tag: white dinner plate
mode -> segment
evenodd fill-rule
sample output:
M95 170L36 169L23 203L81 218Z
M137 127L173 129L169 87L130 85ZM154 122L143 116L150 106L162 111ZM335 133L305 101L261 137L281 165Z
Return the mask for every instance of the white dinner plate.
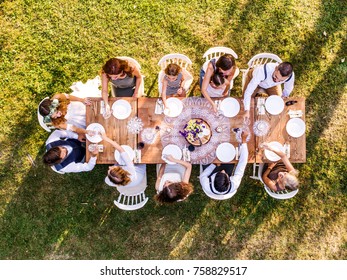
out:
M125 151L128 155L131 161L133 160L135 156L135 152L134 151L130 146L126 145L121 145L121 146ZM119 165L125 165L125 162L121 159L120 154L121 153L117 150L115 150L114 157L115 155L115 160L117 161Z
M225 117L233 117L237 115L239 113L240 109L240 105L237 99L236 99L232 97L228 97L228 98L223 99L221 103L220 104L220 109L223 113Z
M128 101L124 100L120 99L122 100L118 100L112 104L112 112L115 118L122 120L128 118L130 115L132 111L132 109L130 104Z
M218 159L222 162L228 162L232 161L235 157L236 153L235 147L230 143L224 142L226 143L222 143L217 147L216 151L216 155Z
M267 98L265 102L265 107L268 112L273 115L277 115L281 113L283 110L285 105L283 100L282 97L276 95L272 95Z
M173 97L166 99L167 106L168 108L164 110L164 114L167 116L172 117L176 117L182 112L183 108L183 103L177 98Z
M298 137L302 136L305 132L305 122L300 118L293 118L289 120L286 125L286 130L290 136L298 138L296 137Z
M275 153L269 150L265 149L265 157L269 160L274 162L279 160L282 158L279 156ZM275 148L283 152L284 152L284 148L282 144L278 142L274 141L272 142L270 142L269 145L270 147Z
M91 142L94 143L98 143L102 141L102 137L97 133L105 133L105 129L104 128L101 124L97 123L90 123L86 129L86 130L90 130L96 132L97 134L93 136L88 136L90 135L86 134L86 138Z
M164 159L164 155L171 155L176 159L180 160L182 157L182 151L178 146L173 144L168 144L170 145L165 146L162 152L162 158L166 163L171 164L177 164L175 163L170 161L165 158Z

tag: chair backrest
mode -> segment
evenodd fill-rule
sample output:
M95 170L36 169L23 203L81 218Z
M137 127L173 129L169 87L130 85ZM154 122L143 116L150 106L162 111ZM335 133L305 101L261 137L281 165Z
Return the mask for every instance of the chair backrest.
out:
M167 66L167 65L171 63L175 63L182 67L182 68L187 69L188 67L192 65L192 61L185 55L177 53L172 53L174 54L168 54L164 56L159 60L158 64L161 68L161 70L164 70Z
M62 171L58 171L54 166L51 166L51 169L55 172L59 174L64 174L66 173Z
M266 186L262 179L262 176L264 164L258 164L254 163L254 166L258 167L258 175L257 179L261 181L263 183L265 191L272 197L276 199L289 199L293 197L298 193L298 189L293 191L285 190L277 192L275 192ZM253 168L253 176L256 169L257 168ZM251 175L251 178L254 178L254 176L252 177Z
M117 191L118 190L120 194L116 200L114 200L114 204L119 208L123 210L128 210L128 211L140 209L141 208L147 203L148 199L145 194L145 190L147 186L147 177L146 172L141 182L136 186L128 188L126 186L122 187L117 187Z
M44 100L49 99L49 97L45 97L39 104L37 111L37 115L39 123L42 128L48 132L51 132L51 129L55 129L54 128L53 126L49 126L45 123L44 123L43 119L44 119L42 115L40 114L39 109L39 108L41 104Z
M209 49L204 53L203 58L205 58L205 62L209 62L211 59L215 58L217 59L224 54L230 54L236 59L238 59L238 55L230 48L224 47L213 47Z
M230 193L224 195L220 195L212 193L210 190L206 190L203 186L202 188L203 190L206 195L211 198L217 200L225 200L230 198L236 194L237 190L234 191ZM201 164L200 167L200 175L203 171L202 165Z
M260 53L251 58L247 64L248 64L248 68L250 68L258 65L262 65L266 63L271 63L276 62L281 63L282 61L277 55L270 53Z
M162 81L165 73L164 72L165 68L171 63L175 63L179 65L182 69L183 67L184 75L189 78L187 78L185 82L184 88L186 92L187 93L193 81L193 77L191 73L186 69L192 66L192 61L185 55L177 53L172 53L174 54L168 54L164 56L159 60L158 65L159 65L161 69L158 75L158 86L159 96L161 96L162 88Z

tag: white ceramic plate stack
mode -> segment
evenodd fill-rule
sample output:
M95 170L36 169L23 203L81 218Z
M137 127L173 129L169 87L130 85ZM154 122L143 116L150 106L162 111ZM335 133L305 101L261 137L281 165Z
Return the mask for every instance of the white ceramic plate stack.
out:
M131 106L129 102L125 100L118 100L112 104L112 112L115 118L121 120L125 119L129 117L132 111L132 110Z
M274 162L277 161L281 159L277 154L269 150L265 149L265 157L269 160ZM284 152L285 152L285 150L282 144L276 141L272 141L274 142L270 142L269 145L270 147L281 151Z
M131 161L133 160L135 156L135 152L134 151L130 146L126 145L121 145L121 146L125 151L128 155ZM121 159L120 152L117 150L115 150L114 157L115 155L115 160L117 161L119 165L125 165L125 162Z
M300 118L293 118L289 120L286 125L286 130L290 136L294 137L296 138L301 136L304 135L306 127L305 126L305 122Z
M235 147L230 143L224 142L226 143L222 143L217 147L216 151L216 155L218 159L222 162L230 162L235 158L236 152Z
M280 114L283 110L285 105L283 100L280 96L272 95L267 98L265 102L265 107L268 112L272 115L276 115Z
M105 133L105 129L104 128L101 124L97 123L90 123L86 129L87 130L94 131L96 134L92 136L90 136L87 134L86 133L86 137L90 142L94 143L98 143L102 141L102 138L100 134L98 133Z
M182 112L183 108L183 103L177 98L171 97L166 100L167 106L168 108L164 110L164 114L167 116L172 117L176 117Z
M182 157L182 151L178 146L173 144L166 145L162 152L162 158L166 163L171 164L177 164L175 163L170 161L165 158L164 155L171 155L176 159L180 160Z
M235 116L239 113L240 109L240 105L237 99L236 99L232 97L230 97L223 99L223 100L220 104L220 109L223 113L225 117L229 117L230 118Z

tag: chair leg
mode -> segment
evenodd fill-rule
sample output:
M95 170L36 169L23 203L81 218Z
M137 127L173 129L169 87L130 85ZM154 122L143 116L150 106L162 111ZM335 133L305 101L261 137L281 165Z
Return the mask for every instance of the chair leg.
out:
M255 163L253 165L253 172L252 176L249 177L256 180L259 180L258 173L257 167L258 168L259 168L259 164Z

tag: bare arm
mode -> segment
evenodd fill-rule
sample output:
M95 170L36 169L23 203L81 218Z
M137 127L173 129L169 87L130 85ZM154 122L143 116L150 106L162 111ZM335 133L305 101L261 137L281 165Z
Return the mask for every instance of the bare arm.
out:
M53 96L53 100L54 98L61 99L68 99L66 100L81 102L86 105L91 105L91 102L89 98L80 98L76 96L69 94L56 94Z
M102 139L107 142L111 144L114 148L120 152L121 153L126 151L116 142L111 139L104 133L102 135Z
M102 98L106 105L107 103L108 105L108 85L109 79L107 75L105 74L107 73L103 73L102 72L101 77L102 82L101 80L102 91L101 89L102 93Z
M142 97L140 96L139 95L139 89L142 82L142 76L139 69L135 66L133 67L134 71L133 69L133 74L136 78L136 83L134 92L133 97Z
M159 190L160 182L165 170L166 164L161 164L161 166L159 170L155 186L155 188L158 192Z
M208 65L204 78L202 84L201 92L206 99L210 102L212 106L214 111L217 112L217 107L216 105L208 94L207 92L207 88L213 74L214 73L213 68L211 62L209 62Z
M166 96L166 92L168 81L164 78L163 77L162 84L162 92L161 96L163 101L163 103L165 107L166 108L167 108L167 104L166 100L167 100Z
M229 91L230 84L229 80L225 80L225 82L226 86L224 91L222 95L225 96L227 96Z

